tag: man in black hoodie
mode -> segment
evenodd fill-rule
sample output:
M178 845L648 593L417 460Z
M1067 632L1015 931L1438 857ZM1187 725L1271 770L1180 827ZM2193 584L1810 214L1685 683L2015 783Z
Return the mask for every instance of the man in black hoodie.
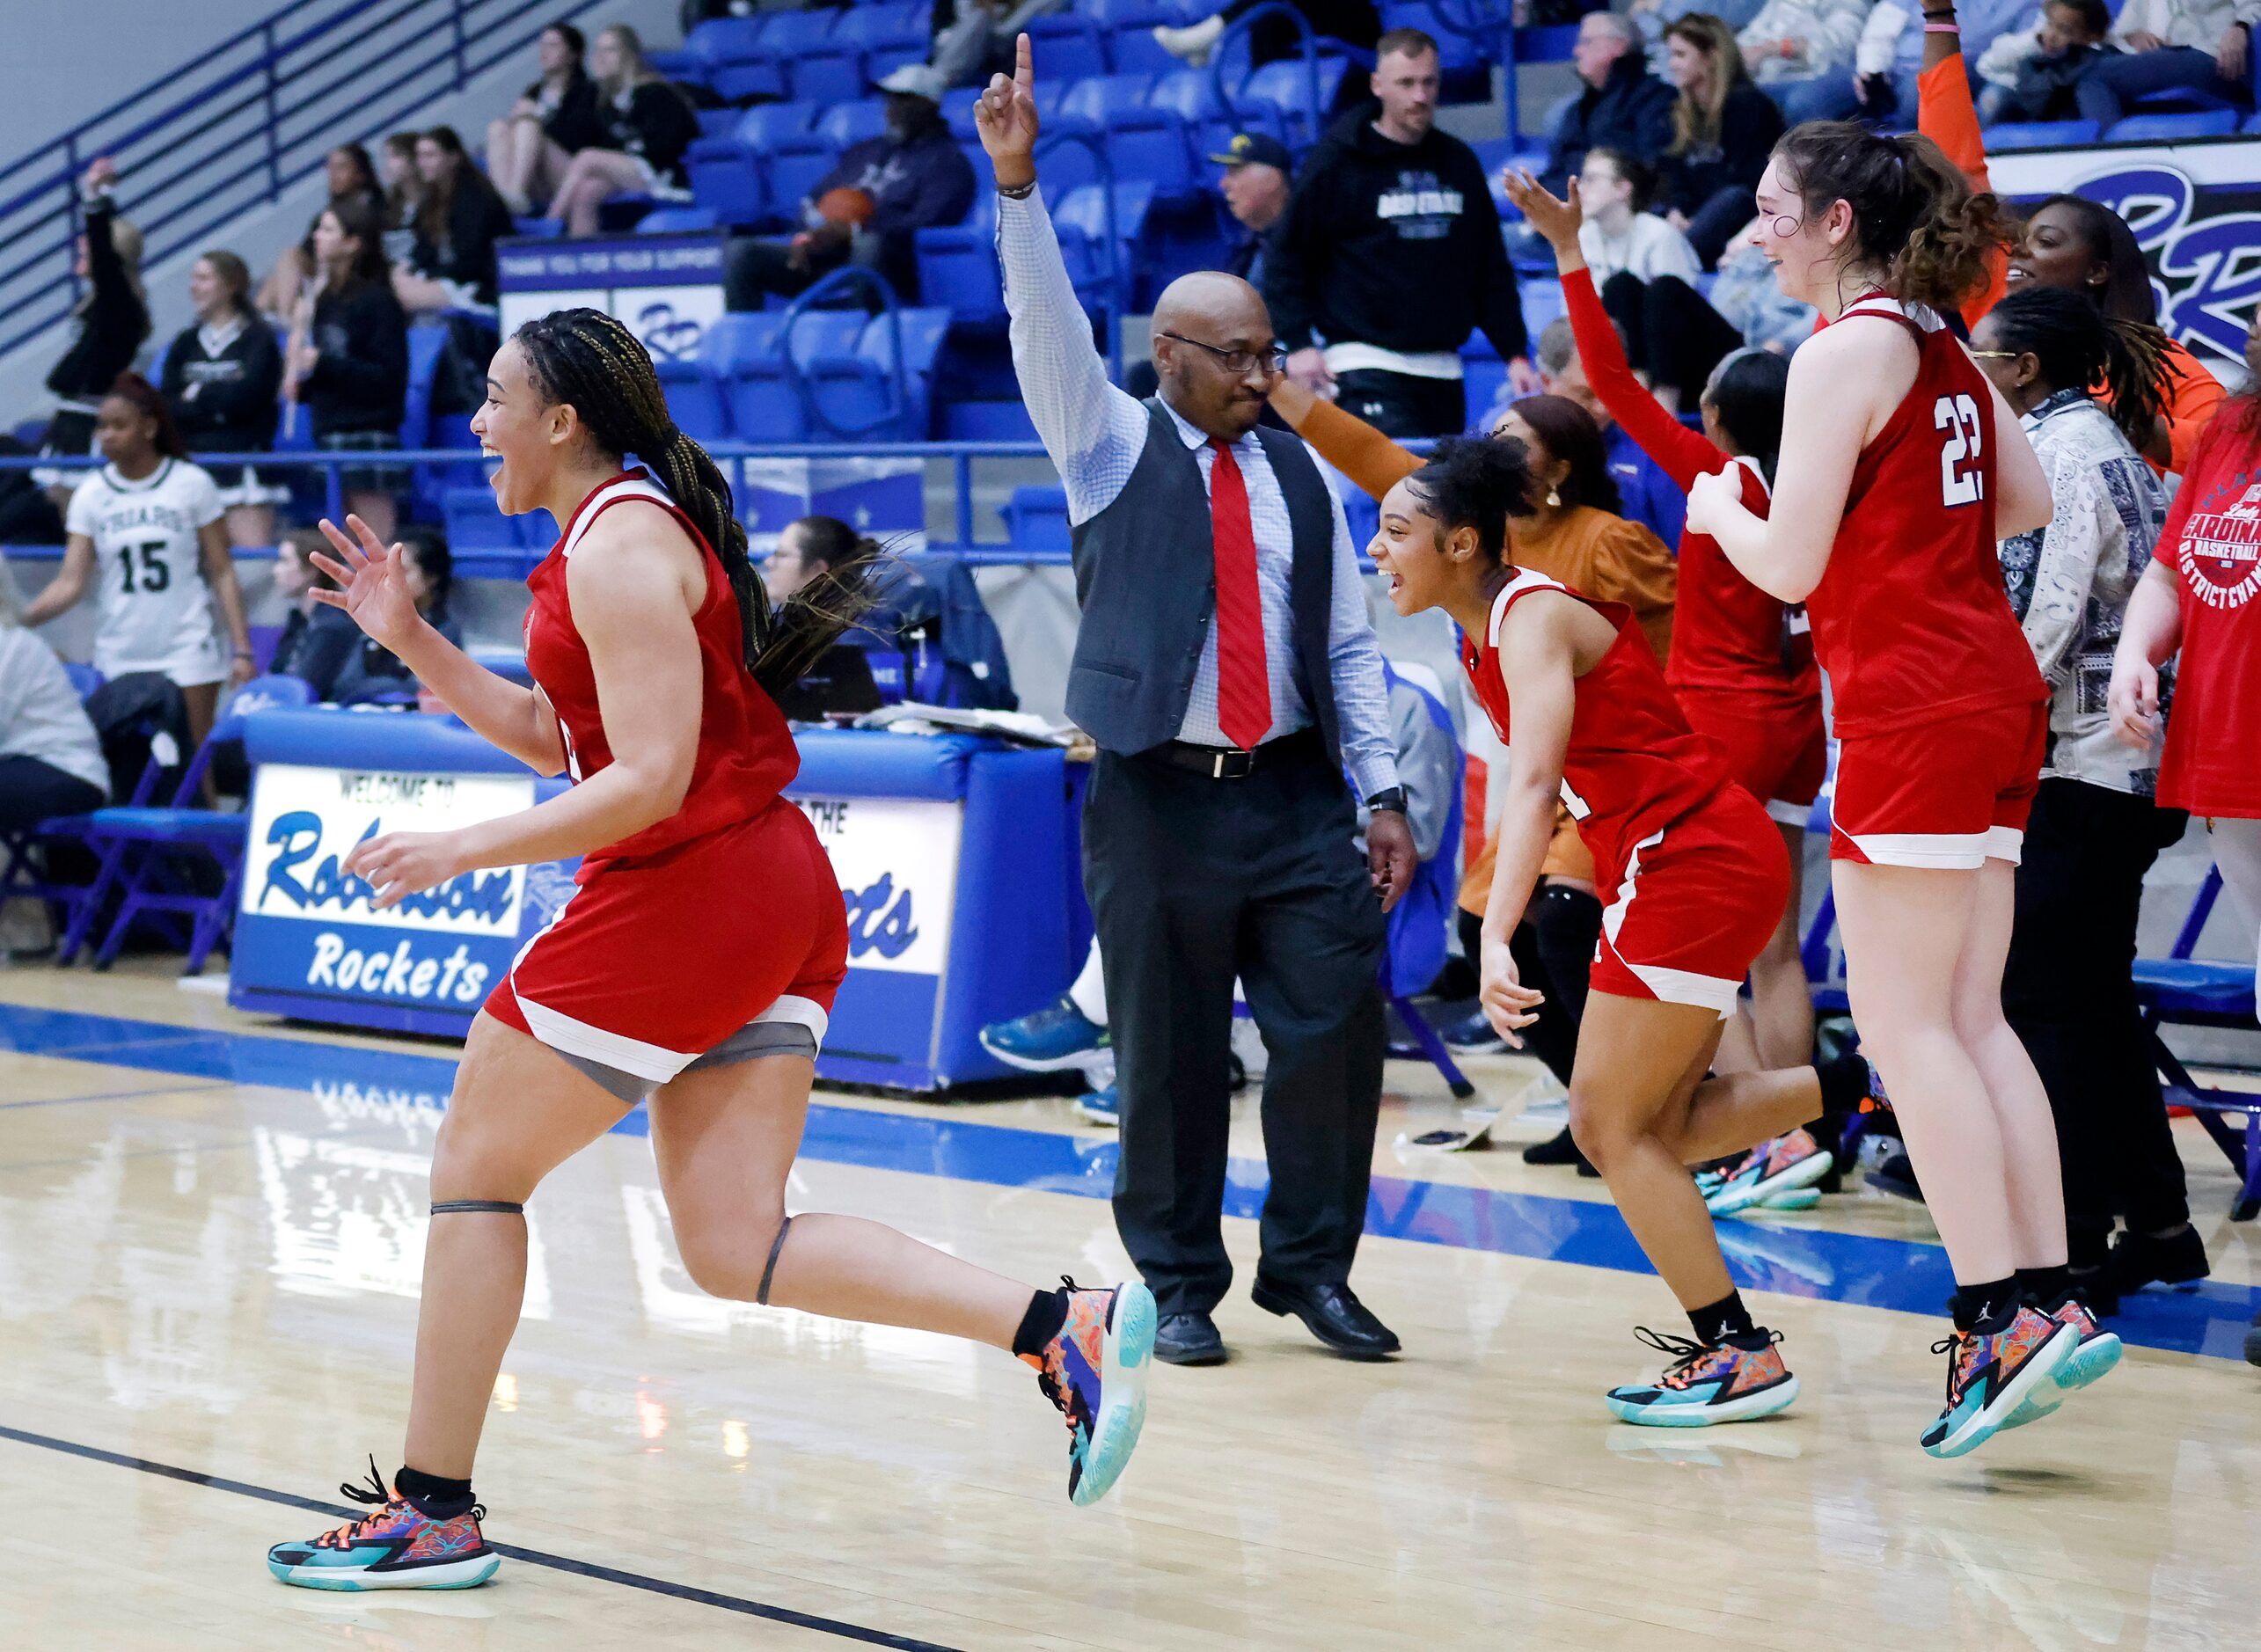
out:
M1560 124L1541 180L1552 193L1563 194L1567 179L1579 172L1589 149L1606 148L1629 154L1652 167L1659 165L1674 136L1672 113L1677 95L1672 88L1650 73L1639 27L1622 14L1605 11L1588 13L1581 22L1573 60L1583 87Z
M1498 350L1518 389L1537 389L1515 281L1482 164L1466 143L1433 128L1440 69L1436 41L1419 30L1400 29L1380 37L1372 84L1379 109L1358 112L1337 124L1310 157L1267 259L1262 285L1279 340L1291 348L1288 373L1394 437L1459 434L1468 420L1459 349L1480 328Z

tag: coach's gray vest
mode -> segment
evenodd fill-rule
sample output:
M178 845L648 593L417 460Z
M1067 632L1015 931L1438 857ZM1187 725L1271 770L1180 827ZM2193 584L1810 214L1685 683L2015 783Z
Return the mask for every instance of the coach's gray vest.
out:
M1072 555L1081 618L1065 696L1067 715L1103 749L1127 756L1177 737L1217 602L1211 505L1196 455L1160 400L1149 400L1150 423L1145 444L1123 491L1107 508L1072 531ZM1284 493L1292 530L1291 592L1294 681L1339 766L1337 721L1328 653L1333 567L1333 505L1326 483L1299 439L1260 426L1256 431Z

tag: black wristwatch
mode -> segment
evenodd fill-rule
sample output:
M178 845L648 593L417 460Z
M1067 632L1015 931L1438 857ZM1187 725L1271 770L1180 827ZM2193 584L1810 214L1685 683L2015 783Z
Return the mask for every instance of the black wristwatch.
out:
M1404 815L1407 811L1407 796L1403 786L1397 786L1379 792L1366 800L1366 807L1372 811L1391 811Z

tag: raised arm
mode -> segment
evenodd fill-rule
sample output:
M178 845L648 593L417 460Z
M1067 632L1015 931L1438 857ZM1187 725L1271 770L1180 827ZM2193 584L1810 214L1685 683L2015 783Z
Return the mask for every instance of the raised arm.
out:
M1071 521L1087 521L1119 495L1145 440L1148 420L1140 404L1109 382L1104 362L1094 344L1091 322L1078 301L1037 185L1033 151L1039 130L1030 44L1025 33L1017 39L1014 76L996 75L976 103L977 128L992 166L998 189L997 234L1013 356L1028 412L1066 489Z
M326 518L319 526L337 552L334 558L316 551L309 559L339 582L339 590L314 589L314 600L345 612L362 630L399 658L419 680L475 731L540 774L555 775L565 768L565 747L554 716L539 691L523 688L480 666L435 629L418 611L402 575L403 546L385 547L358 515L348 515L352 538Z
M1554 249L1579 355L1591 386L1614 419L1685 493L1695 477L1722 470L1730 461L1709 440L1667 413L1630 369L1614 325L1599 300L1578 240L1583 216L1575 178L1566 186L1567 198L1557 198L1528 174L1510 169L1504 179L1511 200Z
M1333 403L1322 400L1291 379L1283 377L1270 396L1274 409L1324 459L1378 501L1398 482L1425 462L1372 426Z

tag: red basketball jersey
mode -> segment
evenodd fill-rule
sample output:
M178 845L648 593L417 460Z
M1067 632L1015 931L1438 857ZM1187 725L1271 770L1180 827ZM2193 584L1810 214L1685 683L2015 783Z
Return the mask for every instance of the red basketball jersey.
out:
M1840 739L1879 733L1998 705L2046 698L2046 691L2007 597L1997 554L1994 398L1987 383L1936 312L1874 293L1847 308L1834 325L1872 317L1908 331L1921 354L1914 384L1883 429L1860 455L1827 567L1807 602L1818 657L1832 680L1834 727Z
M1726 784L1714 745L1692 731L1628 606L1585 597L1542 575L1520 569L1494 600L1485 640L1462 637L1462 662L1474 691L1503 743L1512 749L1511 710L1497 648L1504 618L1512 604L1536 591L1558 592L1584 603L1613 625L1618 637L1594 668L1576 682L1573 718L1560 793L1595 861L1601 888L1616 888L1635 844L1703 805Z
M639 500L657 504L676 518L702 550L708 594L692 620L702 666L700 724L691 779L678 812L586 859L582 876L602 860L647 856L756 815L776 800L798 772L798 753L785 718L745 667L738 604L718 558L682 508L643 471L626 471L593 490L576 510L552 550L527 580L532 599L525 619L526 663L557 716L566 748L567 772L576 783L600 772L612 761L589 654L574 625L567 594L567 561L598 515L624 501Z

